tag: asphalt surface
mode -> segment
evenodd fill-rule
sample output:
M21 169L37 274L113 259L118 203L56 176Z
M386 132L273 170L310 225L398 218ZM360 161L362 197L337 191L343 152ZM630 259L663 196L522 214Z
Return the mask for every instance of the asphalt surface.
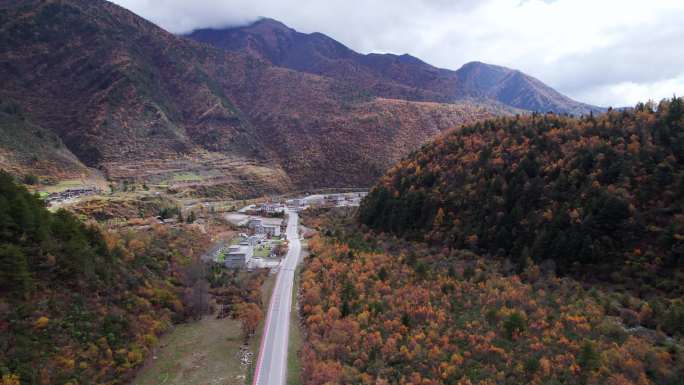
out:
M286 383L287 361L290 315L293 294L294 274L300 257L301 247L298 230L298 214L293 211L288 211L289 216L286 233L289 244L289 250L280 267L270 302L262 336L262 340L254 376L254 385L280 385Z

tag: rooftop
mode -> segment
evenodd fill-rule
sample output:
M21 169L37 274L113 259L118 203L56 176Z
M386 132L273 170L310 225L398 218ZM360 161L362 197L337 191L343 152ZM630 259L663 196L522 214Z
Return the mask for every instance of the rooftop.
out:
M250 246L240 245L232 245L234 246L230 246L228 250L228 254L247 254L249 253L251 248Z

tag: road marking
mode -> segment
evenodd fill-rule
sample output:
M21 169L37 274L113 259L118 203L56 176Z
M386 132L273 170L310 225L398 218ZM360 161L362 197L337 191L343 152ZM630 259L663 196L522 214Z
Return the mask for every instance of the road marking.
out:
M274 306L274 297L273 295L270 301L269 308L262 335L262 340L260 344L260 348L259 355L257 361L257 366L255 370L254 381L254 385L256 385L259 383L260 371L263 361L264 353L264 347L270 331L270 324L273 306ZM276 279L276 283L273 290L275 291L280 281L280 273Z
M284 318L274 326L272 342L275 346L271 346L269 367L264 369L268 371L268 380L264 384L273 385L278 385L286 383L286 372L290 317L294 283L294 273L299 262L301 250L301 245L298 233L298 213L290 211L288 222L287 239L292 238L288 252L278 271L278 275L270 301L266 322L264 326L253 384L258 385L264 380L261 376L264 362L266 343L271 332L272 315L277 312L278 316ZM274 365L280 365L280 374L279 378L272 377L272 370ZM280 341L280 356L275 355L277 346ZM294 264L294 267L285 267ZM286 293L281 292L286 289Z

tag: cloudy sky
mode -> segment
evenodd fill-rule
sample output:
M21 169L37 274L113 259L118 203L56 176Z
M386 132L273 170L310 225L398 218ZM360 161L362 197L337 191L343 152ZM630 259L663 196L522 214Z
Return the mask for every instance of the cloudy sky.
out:
M562 92L578 100L602 106L624 106L651 99L657 100L677 94L684 95L684 0L342 0L113 0L123 6L175 33L185 33L197 28L243 25L263 16L277 19L302 32L323 32L359 52L409 53L439 67L457 69L464 63L475 60L516 68L536 77Z

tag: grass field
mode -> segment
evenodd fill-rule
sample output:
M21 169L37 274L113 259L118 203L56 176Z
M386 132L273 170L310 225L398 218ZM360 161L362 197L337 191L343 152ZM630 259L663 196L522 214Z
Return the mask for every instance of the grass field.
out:
M136 385L236 385L251 384L254 367L254 363L248 367L240 365L239 354L243 342L240 321L228 319L216 319L212 314L197 322L179 325L172 331L161 338L155 353L157 359L149 360L132 383ZM267 305L275 282L275 276L269 276L262 288L262 299ZM262 326L259 326L257 334L249 341L249 349L253 354L253 362L257 358Z
M203 177L203 176L197 173L193 172L184 172L180 173L177 173L172 175L171 181L200 181L206 178Z
M50 185L42 187L41 190L48 193L59 192L64 191L70 188L75 188L84 186L87 183L80 179L74 179L72 180L65 180L61 181L55 185Z
M265 245L263 246L256 246L254 249L254 257L263 258L267 258L270 254L271 250L270 246Z
M297 294L299 291L301 267L301 262L295 272L295 278L293 288L293 298L290 319L289 337L288 346L288 364L287 385L301 385L301 366L299 354L303 344L303 337L298 312ZM307 255L307 253L303 243L302 248L302 259Z
M201 321L177 326L171 333L161 338L156 354L157 360L152 360L143 368L133 384L140 385L189 385L212 384L243 384L246 376L246 369L240 365L238 353L243 342L240 321L228 319L217 319L213 316L206 316Z

